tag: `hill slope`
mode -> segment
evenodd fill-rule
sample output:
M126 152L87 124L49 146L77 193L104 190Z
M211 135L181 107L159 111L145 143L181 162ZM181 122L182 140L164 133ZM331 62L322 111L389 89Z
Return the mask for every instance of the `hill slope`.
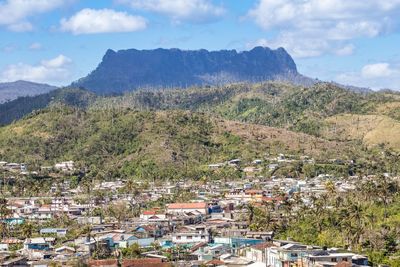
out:
M100 109L112 107L132 108L142 110L156 110L181 109L206 112L214 116L219 116L226 119L281 128L304 133L331 140L357 140L362 141L367 145L388 144L390 148L400 149L400 144L387 132L388 128L376 123L370 123L366 120L360 121L370 131L360 131L357 136L350 138L344 134L334 134L332 120L338 116L352 116L359 117L364 115L369 116L379 116L386 120L390 120L396 123L400 122L400 100L398 94L376 93L361 94L350 91L329 83L320 83L310 87L293 86L289 84L273 82L255 84L237 84L220 87L206 88L194 88L186 90L140 91L116 97L99 99L93 106ZM353 131L354 124L346 123L341 126L341 132ZM380 141L364 135L372 135L380 137Z
M51 164L63 160L73 160L85 166L89 166L107 173L111 176L140 175L156 172L158 177L177 178L172 176L187 175L202 169L204 165L228 160L237 157L250 161L264 156L269 153L305 154L320 158L339 156L349 158L360 153L350 143L328 141L308 135L285 130L212 118L206 114L183 111L162 111L98 110L88 111L67 107L54 106L29 116L11 125L0 128L0 159L10 161L25 162L31 165Z
M19 97L28 96L33 96L46 93L56 89L57 87L45 84L42 84L25 81L20 81L4 83L0 83L0 104L9 101L13 100Z
M23 117L28 114L34 111L42 109L47 107L53 103L62 103L68 105L82 108L86 107L95 100L96 96L92 93L84 90L71 88L65 88L63 89L59 89L43 94L32 96L20 97L12 101L7 102L0 105L0 125L8 124Z
M168 87L185 87L195 85L207 85L224 84L241 81L259 81L277 79L306 79L298 74L295 63L289 54L282 48L275 50L261 47L257 47L249 51L238 52L234 50L209 51L205 50L188 51L176 49L139 50L133 49L116 51L108 50L97 68L86 77L79 80L72 85L76 87L83 87L100 94L118 93L143 87L163 88Z
M72 106L86 108L92 111L103 112L107 110L122 110L131 109L140 111L183 110L206 113L210 117L280 128L292 131L305 133L328 140L345 141L351 140L360 142L370 147L385 144L388 148L400 150L400 144L396 138L396 132L397 126L400 121L400 95L392 92L382 92L363 94L355 93L332 84L326 83L320 83L310 87L295 86L287 83L269 82L254 84L241 83L217 87L195 87L185 90L141 90L115 97L98 97L87 91L79 89L61 89L39 96L22 98L0 105L0 124L7 124L33 111L48 107L55 103L61 103Z

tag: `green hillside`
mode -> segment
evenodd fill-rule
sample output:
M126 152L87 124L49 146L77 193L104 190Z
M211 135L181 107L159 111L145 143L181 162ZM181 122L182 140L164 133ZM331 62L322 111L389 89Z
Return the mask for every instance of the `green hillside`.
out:
M328 83L320 83L308 88L281 83L269 82L258 84L236 84L222 87L194 88L186 90L142 91L111 98L102 98L94 103L93 108L102 109L111 107L130 108L141 110L157 110L182 109L203 112L226 119L287 129L292 131L301 132L330 140L345 141L349 139L345 134L336 134L335 129L341 127L341 132L351 132L356 128L354 124L348 123L336 126L333 122L340 115L355 115L359 116L368 115L376 115L385 120L390 120L394 123L400 122L400 95L392 92L382 92L363 94L353 92ZM400 150L400 145L397 141L393 141L393 137L387 133L385 125L368 123L366 119L362 121L369 125L359 125L359 127L368 127L369 131L359 132L357 136L353 136L349 140L357 140L362 142L367 146L386 144L393 149ZM364 136L372 131L377 138Z
M72 88L66 88L62 89L58 89L44 94L34 96L20 97L15 100L5 103L0 105L0 125L5 125L22 118L26 115L36 111L47 107L53 104L60 103L72 106L84 108L93 103L96 98L95 94L92 93L85 90Z
M270 154L285 153L296 155L308 155L320 159L339 157L346 159L360 157L365 154L354 141L344 142L329 141L309 135L281 129L214 118L204 113L185 111L138 111L127 109L87 110L65 106L55 105L54 106L32 114L13 124L0 128L0 158L8 161L25 162L32 166L52 164L64 160L74 160L81 166L101 170L110 178L121 176L138 176L172 178L184 176L195 177L201 174L207 164L226 161L233 158L241 158L247 162Z
M236 84L220 87L192 88L187 90L156 90L142 91L114 97L99 97L80 89L62 89L55 92L31 98L21 98L0 106L2 122L8 123L21 117L26 117L0 129L0 157L8 161L24 161L32 165L51 164L61 160L74 160L84 166L95 165L99 168L112 172L109 176L126 175L142 175L139 170L164 169L160 176L184 175L189 171L201 169L207 164L224 161L238 157L249 160L271 153L285 153L297 155L309 155L319 159L340 158L347 159L372 157L383 150L400 150L397 132L399 126L400 95L389 92L363 94L355 93L324 82L308 88L273 82L257 84Z

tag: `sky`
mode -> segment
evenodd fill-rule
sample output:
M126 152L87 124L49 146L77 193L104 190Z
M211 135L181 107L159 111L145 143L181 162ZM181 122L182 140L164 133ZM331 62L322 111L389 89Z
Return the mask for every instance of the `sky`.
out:
M107 49L116 50L134 48L138 49L177 48L188 50L199 49L217 50L234 49L241 51L251 49L256 46L267 46L274 49L280 47L285 48L293 57L300 73L313 78L375 89L387 88L400 90L400 0L196 0L0 0L0 82L8 82L22 79L61 86L85 76L97 67Z

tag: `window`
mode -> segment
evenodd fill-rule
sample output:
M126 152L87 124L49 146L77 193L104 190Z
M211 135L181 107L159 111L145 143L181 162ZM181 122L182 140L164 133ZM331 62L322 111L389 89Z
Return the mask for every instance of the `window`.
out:
M187 236L187 239L190 240L192 239L192 236Z
M177 240L181 240L181 236L177 236L176 238Z
M335 258L331 258L331 262L337 262L337 259Z
M293 258L297 258L298 256L298 254L296 253L291 253L291 257Z
M348 261L348 259L346 258L342 258L342 261Z

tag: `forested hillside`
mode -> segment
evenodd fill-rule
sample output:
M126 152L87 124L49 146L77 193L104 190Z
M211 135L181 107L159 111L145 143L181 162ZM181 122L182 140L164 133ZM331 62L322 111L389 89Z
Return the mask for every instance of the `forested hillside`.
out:
M358 140L369 146L384 145L394 149L400 149L398 141L394 140L392 132L399 127L400 102L398 94L393 92L380 92L364 94L350 91L329 83L320 83L310 87L304 87L274 82L256 84L238 84L221 87L195 88L184 90L174 90L140 91L116 97L99 99L92 107L101 109L112 107L130 108L144 110L186 109L204 112L227 119L282 128L305 133L330 140ZM351 116L351 120L341 120L347 116ZM358 135L350 134L357 131ZM364 131L358 131L361 127Z
M30 113L47 107L51 105L51 104L60 103L76 107L85 108L91 103L93 103L96 97L93 93L79 89L67 88L65 89L58 89L45 94L33 96L20 97L13 101L7 102L0 105L0 125L5 125L17 120Z
M174 110L187 110L206 113L213 117L217 117L229 120L280 128L304 133L328 140L339 141L358 141L369 147L384 146L396 150L400 150L400 143L396 137L396 133L400 126L400 94L392 92L356 93L328 83L320 83L310 87L295 86L290 84L275 82L252 84L244 83L213 87L195 87L185 90L144 90L113 97L99 97L85 90L68 88L54 91L50 93L33 97L20 98L0 106L0 124L7 124L32 112L49 106L55 103L62 103L70 106L99 111L112 109L117 110L131 109L141 111Z
M85 166L93 166L104 171L124 176L141 175L151 176L149 172L154 172L160 178L176 178L180 175L197 176L187 172L196 172L213 162L222 162L235 158L250 160L274 153L289 153L297 155L306 154L317 158L338 157L350 158L364 153L355 144L349 143L328 141L315 137L286 130L213 118L203 113L194 113L190 111L137 111L126 109L85 110L66 106L54 105L6 127L0 128L0 158L10 161L25 162L34 166L53 163L63 160L73 160Z

